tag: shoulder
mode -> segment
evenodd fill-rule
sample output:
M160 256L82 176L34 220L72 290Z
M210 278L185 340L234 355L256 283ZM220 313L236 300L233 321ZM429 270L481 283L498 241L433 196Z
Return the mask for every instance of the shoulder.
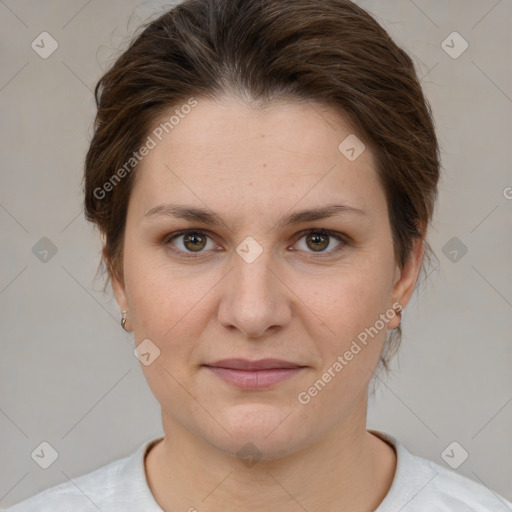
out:
M3 512L96 512L112 512L120 510L126 511L138 509L153 510L160 510L152 499L145 477L144 462L144 455L146 451L156 440L151 440L143 443L135 452L128 456L114 461L88 473L44 490L23 501L3 510Z
M388 493L376 512L394 512L398 510L405 512L430 512L434 510L440 512L512 512L512 503L491 489L479 483L433 461L415 455L408 451L395 437L383 432L372 430L372 432L394 446L397 456L397 466L394 479Z
M114 493L120 470L127 459L120 459L107 465L81 476L46 489L31 497L5 510L4 512L53 512L73 510L75 512L81 512L98 511L106 500Z
M480 512L512 512L512 503L491 489L450 469L444 467L434 462L418 457L418 465L425 465L426 470L430 470L432 474L431 479L422 492L418 496L417 502L426 506L434 504L438 506L437 510L441 511Z

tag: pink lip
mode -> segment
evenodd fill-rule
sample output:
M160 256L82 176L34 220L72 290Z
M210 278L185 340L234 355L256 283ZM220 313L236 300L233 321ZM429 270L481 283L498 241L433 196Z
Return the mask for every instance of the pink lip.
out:
M294 363L276 359L265 359L257 361L251 361L240 359L226 359L204 366L225 381L238 387L245 389L260 389L268 387L288 379L300 372L305 367Z

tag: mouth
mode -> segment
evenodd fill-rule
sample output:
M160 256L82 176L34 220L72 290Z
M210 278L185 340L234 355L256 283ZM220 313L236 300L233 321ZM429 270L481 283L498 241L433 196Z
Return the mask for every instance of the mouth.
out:
M202 366L224 381L239 388L250 390L256 390L270 387L289 379L304 370L306 366L301 365L287 361L276 359L264 359L256 361L251 361L243 359L226 359Z

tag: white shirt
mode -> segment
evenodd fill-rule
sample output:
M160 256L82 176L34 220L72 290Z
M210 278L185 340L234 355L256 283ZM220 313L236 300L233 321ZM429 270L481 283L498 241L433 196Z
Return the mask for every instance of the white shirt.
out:
M413 455L394 437L384 432L373 430L367 430L393 445L397 455L397 465L392 485L388 493L375 512L512 512L512 503L488 488L432 461ZM5 510L5 512L99 512L163 512L155 500L147 483L144 462L146 451L161 438L146 441L130 456L115 461L98 469L67 482L49 488Z

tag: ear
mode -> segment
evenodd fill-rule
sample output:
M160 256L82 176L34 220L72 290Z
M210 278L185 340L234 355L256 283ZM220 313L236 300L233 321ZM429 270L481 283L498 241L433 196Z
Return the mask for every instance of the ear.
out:
M125 287L123 272L118 270L119 269L110 263L105 247L103 249L103 256L109 273L111 284L116 300L120 309L120 311L129 310L127 297ZM131 330L128 314L125 325L125 329L130 332Z
M394 301L400 304L403 310L409 302L414 290L415 286L422 264L424 252L424 237L415 240L407 261L402 269L397 266L395 270L393 289L392 294ZM389 323L389 328L392 329L396 328L400 322L400 318L397 314Z
M117 302L121 310L127 310L128 306L125 289L124 280L119 276L112 274L111 279L112 288Z

